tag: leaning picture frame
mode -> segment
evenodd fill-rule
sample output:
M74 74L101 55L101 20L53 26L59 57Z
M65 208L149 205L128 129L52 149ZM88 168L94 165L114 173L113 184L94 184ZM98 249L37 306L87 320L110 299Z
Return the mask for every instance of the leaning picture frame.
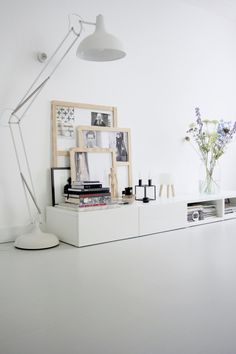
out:
M115 149L100 149L78 148L74 148L70 150L71 178L72 182L94 181L98 181L105 187L110 187L112 197L117 197L117 184L113 182L116 176L115 153Z
M60 203L64 201L64 187L68 182L68 180L71 176L70 169L71 171L70 167L57 167L55 168L51 168L51 186L52 202L52 206L58 205Z
M53 167L65 167L69 166L69 150L79 145L77 143L76 127L79 125L89 125L99 127L109 127L113 128L117 126L117 108L113 106L97 105L53 100L51 103L52 137L52 163Z
M132 186L132 170L131 147L131 134L129 128L110 127L86 126L77 126L77 135L78 143L81 148L88 148L96 150L103 149L111 149L115 150L115 164L117 172L118 181L118 185L119 195L126 186Z

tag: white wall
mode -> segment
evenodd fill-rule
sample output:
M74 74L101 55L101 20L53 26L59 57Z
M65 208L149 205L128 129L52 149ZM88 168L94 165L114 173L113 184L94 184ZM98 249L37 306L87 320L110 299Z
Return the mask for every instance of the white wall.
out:
M80 61L75 56L75 50L68 56L54 77L32 107L24 121L23 128L36 187L39 203L43 208L50 203L51 197L49 172L51 155L50 146L50 101L54 99L88 103L114 105L118 107L118 122L120 127L130 127L132 131L132 150L134 185L140 173L146 178L150 172L155 181L157 174L164 171L171 171L175 174L177 194L197 191L198 179L199 161L193 150L182 141L190 121L194 121L194 107L199 106L203 114L210 119L222 118L228 120L236 120L235 94L236 84L236 25L228 20L180 0L112 1L104 0L67 0L47 1L23 0L19 2L9 0L1 6L0 18L1 54L0 77L0 109L13 108L41 68L41 64L35 60L35 52L40 51L51 53L67 31L67 14L75 12L88 20L94 21L97 14L102 13L105 18L107 29L118 36L125 44L127 57L121 61L106 63L96 63ZM0 126L1 147L0 152L0 241L14 239L18 227L28 224L28 218L8 128ZM235 140L229 148L221 163L222 187L228 189L236 189Z

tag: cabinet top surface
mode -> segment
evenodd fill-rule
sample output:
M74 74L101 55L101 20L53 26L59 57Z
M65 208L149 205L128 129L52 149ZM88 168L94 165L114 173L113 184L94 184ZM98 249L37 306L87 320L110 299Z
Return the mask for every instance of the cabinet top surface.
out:
M70 208L63 207L47 207L50 208L56 209L58 210L71 212L75 213L82 212L82 213L87 212L101 211L112 210L118 210L121 208L130 208L145 207L163 205L167 204L184 203L189 203L219 200L231 198L236 198L236 191L222 191L221 193L214 195L204 194L206 195L200 194L190 195L183 195L169 198L165 197L158 198L154 201L150 201L149 203L144 203L140 201L136 201L131 204L125 205L116 205L99 208L79 209L74 210Z

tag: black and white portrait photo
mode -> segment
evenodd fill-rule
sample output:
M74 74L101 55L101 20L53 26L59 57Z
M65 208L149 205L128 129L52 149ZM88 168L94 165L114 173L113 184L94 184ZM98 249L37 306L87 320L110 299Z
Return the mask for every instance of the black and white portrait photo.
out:
M91 125L93 126L97 126L110 127L111 125L111 115L107 113L93 112L91 112Z
M86 148L95 148L99 146L97 146L96 135L96 131L90 130L85 132L84 133L84 144Z
M117 132L116 135L116 149L117 151L116 160L119 161L125 162L128 161L127 138L127 133L121 132Z

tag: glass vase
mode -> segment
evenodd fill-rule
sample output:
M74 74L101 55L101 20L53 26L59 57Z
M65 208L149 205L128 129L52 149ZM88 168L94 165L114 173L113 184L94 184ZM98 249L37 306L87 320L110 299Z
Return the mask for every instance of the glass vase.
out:
M211 167L204 162L202 162L200 167L199 188L199 192L202 194L216 194L220 192L220 167L218 162L214 163L214 167Z

